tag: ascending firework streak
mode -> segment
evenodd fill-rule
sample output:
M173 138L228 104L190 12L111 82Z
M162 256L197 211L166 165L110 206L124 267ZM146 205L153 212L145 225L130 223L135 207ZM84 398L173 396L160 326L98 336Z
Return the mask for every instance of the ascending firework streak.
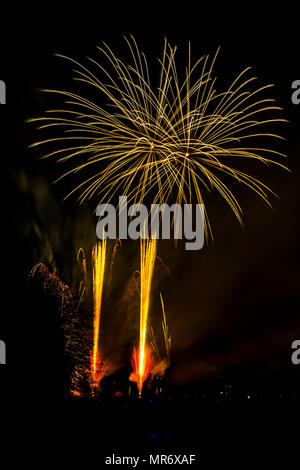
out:
M161 349L158 345L153 327L150 324L148 330L150 339L150 343L153 351L158 361L158 363L165 364L165 368L170 368L170 360L171 340L171 336L167 322L163 298L161 292L160 294L161 304L162 308L162 312L163 318L161 324L163 333L164 341L164 354L161 353Z
M93 351L91 361L92 382L94 387L98 388L101 378L101 368L103 365L99 348L100 319L102 299L105 268L106 250L106 239L101 242L98 242L94 247L92 253L93 275L93 315L94 313L93 322Z
M141 239L140 246L140 317L139 340L138 352L135 348L132 359L132 364L134 372L134 378L137 383L140 397L141 395L144 382L150 374L153 364L152 352L146 343L147 326L149 310L151 286L156 254L156 239Z
M83 248L78 249L77 257L77 261L81 260L82 270L83 268L84 279L80 283L78 291L78 298L79 298L78 302L78 306L80 306L86 292L88 282L87 279L87 267L85 253Z
M171 340L171 335L167 324L165 310L162 294L160 292L160 296L161 302L163 315L162 326L164 337L165 346L166 350L167 364L168 368L170 365L170 360Z
M77 173L84 175L90 170L90 175L82 177L82 181L70 194L76 192L80 202L96 197L98 202L108 202L114 195L123 194L137 203L142 202L147 194L153 194L153 203L184 202L204 202L203 192L215 190L225 199L241 224L241 208L228 183L228 176L250 188L269 204L269 197L274 192L260 180L238 168L239 164L253 160L266 165L273 164L286 168L278 160L283 154L270 148L253 145L256 139L282 138L270 129L273 124L283 120L275 114L281 109L265 94L270 85L260 87L254 86L255 77L248 75L250 68L243 70L223 93L216 90L216 77L212 74L217 54L211 59L205 55L192 64L190 45L186 69L177 70L175 58L176 48L165 42L156 85L145 55L139 51L135 39L127 40L130 52L129 59L122 62L106 44L99 48L103 60L90 59L91 67L84 66L74 60L61 56L74 64L75 79L88 86L94 94L94 98L66 91L46 90L46 92L57 93L64 97L66 106L61 109L49 110L47 116L29 120L40 122L40 128L62 129L64 133L36 143L31 146L54 144L55 148L44 157L56 157L58 161L68 163L68 170L60 178ZM206 230L210 232L209 223L205 212Z

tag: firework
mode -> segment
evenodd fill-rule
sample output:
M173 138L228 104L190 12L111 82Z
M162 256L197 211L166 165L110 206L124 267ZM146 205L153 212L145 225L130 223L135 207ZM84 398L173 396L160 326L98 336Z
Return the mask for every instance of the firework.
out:
M143 385L145 381L149 376L155 363L154 360L151 349L145 345L143 351L139 349L134 348L132 356L131 361L133 372L130 376L130 380L137 383L139 393L139 397L141 398Z
M114 263L115 265L115 260L117 252L121 245L121 240L119 239L117 239L114 245L111 262L110 267L110 271L108 284L109 288L111 288L112 282L113 273Z
M31 283L35 282L37 288L40 288L43 293L49 298L54 298L56 301L60 312L62 316L70 316L75 309L75 305L74 300L68 285L62 282L56 274L50 272L48 268L42 263L37 263L31 270L28 278Z
M85 252L83 248L79 248L77 255L77 261L81 261L81 263L83 271L84 276L84 280L85 288L87 285L87 265Z
M44 91L59 94L65 99L65 106L60 109L49 110L46 116L29 120L40 123L40 128L51 128L65 132L35 143L31 146L47 144L55 146L45 157L56 157L59 162L71 164L59 179L77 173L82 174L82 180L68 195L78 193L79 202L96 197L98 201L108 202L119 191L135 202L141 203L149 193L153 195L153 203L166 203L171 199L179 203L195 201L203 204L205 191L217 190L227 202L241 224L241 208L228 183L228 176L250 188L268 203L273 191L259 179L237 168L240 162L252 160L268 165L272 163L287 168L278 160L285 155L277 151L252 144L256 138L282 138L267 127L284 120L277 116L280 109L266 93L270 85L255 87L255 77L251 76L249 67L236 76L226 91L216 91L216 78L213 72L217 54L211 58L207 55L192 63L190 44L185 72L176 68L176 49L165 40L162 57L159 61L160 71L158 77L152 76L146 57L138 48L135 39L126 39L129 49L129 59L121 60L105 43L98 48L103 57L99 60L89 59L90 65L86 66L64 56L59 56L71 61L74 66L75 79L87 85L94 93L93 98L67 91L49 90ZM206 233L210 233L210 226L205 212Z
M162 323L162 327L164 336L165 348L168 368L170 365L170 361L171 341L171 335L167 323L164 304L163 298L161 293L160 295L161 302L162 308L163 318Z
M156 239L144 239L142 238L140 242L140 316L139 339L139 344L138 351L134 350L132 362L134 373L131 377L131 379L137 382L140 397L141 396L143 384L151 371L153 364L153 357L150 349L146 344L146 336L147 332L150 297L151 287L154 267L156 254Z
M152 367L152 370L150 371L151 379L149 380L153 381L154 377L163 377L166 371L170 366L171 335L167 323L164 304L163 298L160 292L160 297L162 309L162 314L163 318L161 322L164 342L164 351L159 346L153 328L150 324L148 330L150 342L151 347L155 355L156 360ZM158 388L155 393L158 394Z
M153 327L149 325L148 331L150 339L150 344L153 351L157 359L157 363L165 364L165 369L170 367L170 360L171 340L171 336L167 322L163 298L161 292L160 297L162 309L162 314L163 318L161 322L162 329L164 342L164 350L161 354L161 349L158 345Z
M87 392L93 396L98 394L101 380L108 371L109 363L104 357L100 349L100 324L106 257L106 241L96 243L92 251L92 276L93 310L93 321L91 322L90 312L85 313L84 309L79 310L88 286L88 272L85 251L81 247L78 252L77 259L81 261L84 279L80 283L77 299L72 296L71 291L67 284L63 283L56 274L51 273L43 263L36 264L30 271L28 280L31 286L39 290L49 299L54 299L61 316L61 326L65 335L65 352L72 365L70 393L75 396L83 395Z
M103 360L101 358L99 347L100 323L100 319L102 299L105 268L106 248L106 240L99 242L94 246L92 253L93 275L93 315L94 313L93 322L93 351L91 359L91 365L92 381L95 388L98 388L100 381L104 374L105 368Z
M71 386L70 393L75 396L85 395L98 396L100 389L100 384L102 379L106 374L110 366L109 362L105 359L100 348L100 320L102 308L103 288L105 275L106 259L106 241L96 243L92 250L91 257L92 314L92 323L90 316L90 302L84 304L79 311L83 298L88 301L90 291L89 287L90 283L90 278L86 255L83 248L78 249L77 259L80 263L83 274L83 279L80 283L78 293L77 314L67 324L65 330L67 338L67 351L71 358L73 363L73 368L71 378Z
M81 302L82 302L87 290L87 284L88 286L87 277L87 269L86 258L85 253L83 248L79 248L77 256L77 261L81 260L82 270L83 268L84 279L80 282L78 292L78 296L79 300L78 302L78 306L80 306Z

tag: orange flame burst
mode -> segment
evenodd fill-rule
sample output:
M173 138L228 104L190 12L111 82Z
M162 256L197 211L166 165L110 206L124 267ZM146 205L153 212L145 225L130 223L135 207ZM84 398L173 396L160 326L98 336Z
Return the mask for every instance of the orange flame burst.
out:
M141 397L143 385L147 379L154 365L154 359L152 355L151 349L147 347L144 348L144 352L142 355L139 349L138 351L134 346L133 355L132 353L131 363L133 368L133 372L130 376L130 380L137 383L137 385L139 392L139 396ZM140 361L143 360L143 363Z

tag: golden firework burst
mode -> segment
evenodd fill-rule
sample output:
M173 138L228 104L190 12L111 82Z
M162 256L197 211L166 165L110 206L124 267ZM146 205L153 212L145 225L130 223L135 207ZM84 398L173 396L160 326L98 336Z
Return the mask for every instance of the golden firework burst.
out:
M165 40L158 77L153 77L145 55L139 49L133 37L125 38L129 49L129 59L121 60L105 43L98 48L102 56L98 61L88 58L90 66L85 66L74 60L61 55L72 62L76 80L90 87L93 98L67 91L49 90L43 91L60 94L64 99L65 106L60 109L49 110L45 116L29 120L39 123L39 128L62 129L62 134L37 142L31 146L50 144L56 147L44 157L56 157L59 163L68 162L69 166L59 179L77 173L82 174L82 180L66 197L76 192L80 203L88 199L97 198L97 203L107 202L120 192L133 202L142 203L149 194L153 203L166 203L171 201L179 203L196 201L203 205L205 191L216 190L227 202L241 224L241 208L228 183L228 176L251 189L269 204L270 195L274 193L263 181L236 167L241 161L254 160L267 165L272 163L286 169L279 159L285 155L273 149L248 144L258 138L283 138L268 129L273 124L284 120L275 114L282 108L276 106L274 99L267 97L266 90L273 85L255 87L255 77L251 76L249 67L236 76L226 91L216 91L216 78L213 73L217 54L212 57L205 55L192 64L190 44L187 65L183 75L176 65L176 49ZM209 223L205 212L206 231L210 231Z

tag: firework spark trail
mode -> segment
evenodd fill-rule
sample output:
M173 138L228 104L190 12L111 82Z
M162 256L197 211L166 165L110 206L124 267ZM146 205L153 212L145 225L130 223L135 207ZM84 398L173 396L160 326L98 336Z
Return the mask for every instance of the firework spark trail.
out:
M110 272L109 276L108 287L110 288L112 284L113 272L114 265L117 252L121 245L121 240L119 239L117 239L114 245L111 261L110 268Z
M31 145L57 145L46 157L56 157L59 162L68 162L74 165L58 179L90 170L91 174L68 194L79 193L79 202L96 197L106 203L120 191L130 199L140 204L151 190L154 195L153 202L164 203L175 197L177 202L191 202L195 198L198 203L204 203L203 193L214 189L224 198L242 224L242 213L241 208L225 177L229 176L253 190L268 204L273 191L259 179L237 168L236 164L253 160L266 165L273 164L286 168L278 159L286 156L268 147L264 148L249 143L258 138L282 138L269 128L274 124L285 120L276 115L280 109L266 93L270 85L254 87L256 77L249 76L250 67L242 71L224 92L216 91L216 78L213 74L217 53L212 59L207 55L192 63L190 46L185 76L177 69L175 57L176 49L165 41L160 67L159 84L154 86L155 77L150 76L150 69L145 55L140 51L134 39L125 38L129 48L131 62L121 61L105 43L99 48L103 61L90 60L90 68L64 56L59 56L70 61L74 66L75 79L85 84L98 95L106 100L107 106L100 105L84 96L66 91L48 90L43 91L61 94L67 105L65 109L49 110L46 116L29 120L40 123L40 128L62 129L64 133ZM210 226L205 212L206 233L210 233Z
M143 371L145 343L146 339L147 324L149 309L150 296L152 279L155 260L156 254L156 240L147 240L141 239L141 268L140 277L141 275L140 286L141 291L140 294L140 338L139 347L141 356L140 357L140 373L142 374Z
M92 374L94 384L99 386L99 378L101 366L101 357L99 349L100 321L102 299L106 256L106 239L101 242L98 242L94 247L92 253L93 275L93 301L94 307L93 314L94 312L93 325L93 352L91 360Z
M164 304L163 298L161 293L160 292L160 296L162 308L163 318L162 322L162 326L164 337L165 346L166 352L168 368L170 365L170 360L171 340L171 336L167 323Z
M139 372L140 378L144 378L146 358L146 341L147 325L149 310L150 296L152 279L156 253L156 239L149 240L141 239L141 246L140 253L141 251L140 282L140 328L139 351ZM140 392L141 394L141 387Z
M156 239L149 239L141 238L140 245L140 316L139 339L139 344L138 351L134 350L132 361L134 371L140 396L141 396L143 384L147 378L153 366L153 360L150 348L146 344L146 340L148 321L151 287L156 254Z
M77 261L80 261L83 271L84 277L82 281L80 281L80 283L78 291L78 299L79 297L78 303L78 307L79 307L86 293L88 285L87 272L86 256L84 250L81 246L78 251L77 256Z
M164 304L163 298L160 292L160 296L162 311L162 319L161 323L163 335L164 343L164 355L161 350L161 349L158 345L155 333L153 327L149 324L148 328L148 332L150 340L150 344L158 363L164 362L167 369L170 365L170 360L171 340L171 336L167 322Z
M84 275L84 282L86 287L87 285L87 266L85 253L83 247L79 248L77 255L77 261L81 261L83 271Z
M149 324L148 330L150 345L155 356L156 361L151 364L152 368L150 371L150 379L149 384L153 381L154 377L164 377L166 370L170 368L170 361L171 339L171 335L167 323L164 305L162 294L160 292L160 297L162 309L162 314L163 318L161 323L162 327L164 343L164 352L159 348L153 327Z
M33 281L34 280L36 281L38 286L42 289L42 292L50 298L53 297L57 300L61 314L62 316L67 315L71 315L75 308L75 303L70 289L68 285L62 282L56 274L50 272L48 268L42 263L37 263L31 270L29 274L29 280Z

